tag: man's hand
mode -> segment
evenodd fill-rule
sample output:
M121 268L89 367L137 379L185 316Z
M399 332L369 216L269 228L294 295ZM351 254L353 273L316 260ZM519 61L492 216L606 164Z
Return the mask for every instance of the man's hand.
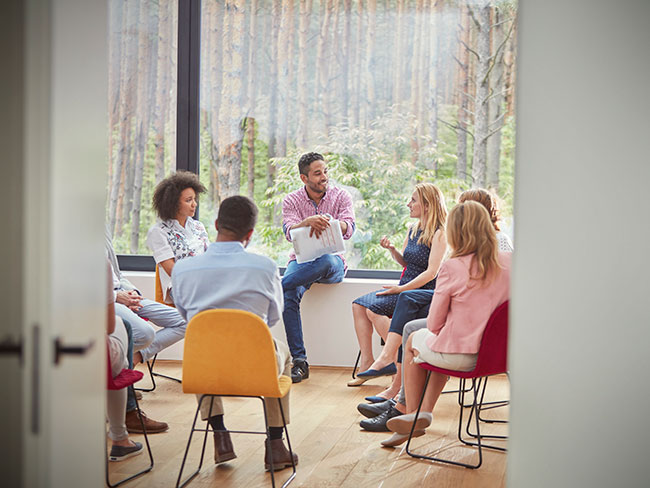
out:
M306 218L302 223L303 226L310 226L310 237L315 234L318 239L324 230L325 231L329 226L329 217L324 215L319 214Z
M118 291L116 295L116 302L122 304L126 306L133 311L138 311L141 307L140 302L142 298L137 292L132 290L133 291Z

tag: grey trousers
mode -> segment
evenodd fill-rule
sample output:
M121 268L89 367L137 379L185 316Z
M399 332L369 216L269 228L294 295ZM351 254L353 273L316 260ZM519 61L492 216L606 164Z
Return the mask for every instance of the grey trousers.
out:
M115 303L116 314L131 324L133 335L134 351L140 351L144 361L150 360L159 352L184 338L186 327L186 323L175 308L144 298L140 301L141 307L138 311L134 312L124 305ZM156 332L151 324L162 328Z
M422 319L417 319L409 322L405 325L402 337L403 337L402 349L405 357L406 353L406 346L409 336L414 332L421 329L426 328L427 323L427 319L426 318ZM403 405L406 405L406 400L404 386L404 363L402 369L402 385L399 392L397 402Z
M280 375L291 376L291 356L288 347L285 343L274 339L277 364ZM268 416L268 423L270 427L283 427L282 416L277 398L265 398L265 402ZM208 399L202 402L200 411L202 420L207 420L209 415L214 416L219 415L224 413L223 404L220 397L213 397L211 403ZM284 415L287 425L290 421L290 404L289 400L290 394L290 390L280 401ZM196 394L197 402L201 399L201 395Z

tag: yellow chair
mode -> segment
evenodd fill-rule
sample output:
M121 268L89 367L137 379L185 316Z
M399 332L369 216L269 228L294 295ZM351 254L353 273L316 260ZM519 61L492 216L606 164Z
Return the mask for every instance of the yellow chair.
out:
M160 278L159 266L160 265L156 264L155 271L155 300L156 302L170 306L174 306L173 302L169 303L165 302L162 288Z
M238 433L264 434L269 440L269 430L267 412L263 397L278 399L289 451L293 460L293 453L280 399L288 393L292 383L291 378L283 375L279 377L274 343L268 326L256 315L247 311L226 309L206 310L194 316L188 325L185 338L182 384L184 393L201 394L176 486L184 486L199 473L202 465L209 428L207 424L205 429L196 428L196 424L202 402L215 396L257 397L262 401L266 431L232 431ZM181 484L183 470L194 431L205 432L199 467ZM289 479L281 486L286 487L296 476L296 467L293 463L293 471ZM270 470L273 488L275 486L274 471Z

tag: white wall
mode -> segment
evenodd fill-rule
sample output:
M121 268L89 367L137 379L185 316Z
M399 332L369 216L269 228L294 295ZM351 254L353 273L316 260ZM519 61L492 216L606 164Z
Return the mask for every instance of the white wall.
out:
M353 366L358 352L358 346L352 322L351 303L356 298L371 291L380 289L382 285L396 283L396 280L366 280L346 278L343 283L332 285L314 284L304 296L301 307L304 337L309 363L313 365L338 366ZM154 298L154 273L134 272L126 272L125 276L148 298ZM161 352L158 357L162 359L182 359L184 341L181 341ZM286 342L286 337L283 325L280 323L271 329L274 337ZM373 344L377 353L380 349L378 335Z
M512 487L594 487L649 486L650 432L648 391L650 364L649 252L650 233L648 187L650 168L647 143L650 136L650 64L650 1L537 1L523 0L519 15L518 130L515 213L516 223L512 292L510 362L512 386L511 437L508 465L508 485Z

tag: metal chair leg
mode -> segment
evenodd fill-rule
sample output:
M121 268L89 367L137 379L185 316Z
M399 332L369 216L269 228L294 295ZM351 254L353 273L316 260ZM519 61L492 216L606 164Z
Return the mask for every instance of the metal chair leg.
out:
M108 487L114 488L134 479L152 470L154 465L154 461L145 426L138 403L136 398L136 410L142 426L145 444L146 446L150 461L149 466L142 470L115 483L110 483L108 453L106 453L106 482ZM132 384L127 388L133 388Z
M354 366L352 373L352 379L355 379L356 377L356 373L360 361L361 351L359 350Z
M176 485L176 488L181 488L185 486L200 472L203 462L207 438L207 434L210 429L207 420L205 429L196 429L195 427L202 403L205 398L209 398L212 399L214 395L202 395L196 410L192 427L182 462ZM200 431L205 431L199 464L196 470L182 483L181 482L183 470L191 444L193 433ZM211 418L212 404L211 402L208 418Z

